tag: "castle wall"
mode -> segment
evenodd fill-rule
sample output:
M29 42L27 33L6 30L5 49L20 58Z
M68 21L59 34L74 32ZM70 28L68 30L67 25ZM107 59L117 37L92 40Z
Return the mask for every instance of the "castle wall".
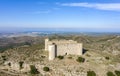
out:
M53 60L56 56L62 55L66 55L70 54L75 55L82 55L83 50L82 49L82 43L77 43L77 41L69 40L55 40L49 41L49 39L45 39L45 50L49 51L49 60Z
M48 49L48 45L49 39L45 39L45 48L46 52Z
M55 40L49 41L49 39L45 39L45 50L48 51L48 45L50 45L54 43L57 44L64 44L69 43L74 44L72 43L77 43L77 41L69 40Z
M77 41L69 40L51 40L53 41L49 41L56 44L61 44L72 43L70 44L74 43L77 43Z
M72 44L61 44L57 45L57 56L60 55L66 55L67 54L68 55L69 54L82 55L82 44L78 43L74 44L76 43Z
M45 44L45 50L48 51L50 49L47 47L50 47L48 46L54 44L50 41L47 41Z
M55 45L50 45L48 46L49 54L49 60L53 60L55 57Z

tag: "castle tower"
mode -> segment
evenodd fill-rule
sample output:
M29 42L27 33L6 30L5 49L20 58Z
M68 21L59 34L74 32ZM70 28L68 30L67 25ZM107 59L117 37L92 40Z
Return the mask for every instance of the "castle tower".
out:
M80 43L78 44L79 48L78 55L83 55L83 51L82 44Z
M49 60L54 60L54 58L60 55L65 55L69 54L78 55L82 55L83 53L82 43L78 43L77 41L69 40L49 40L48 38L46 39L45 40L45 51L48 51L49 53Z
M47 37L45 40L45 48L46 52L48 49L48 45L49 39Z
M54 60L55 56L55 46L56 45L52 44L48 46L49 54L49 60Z

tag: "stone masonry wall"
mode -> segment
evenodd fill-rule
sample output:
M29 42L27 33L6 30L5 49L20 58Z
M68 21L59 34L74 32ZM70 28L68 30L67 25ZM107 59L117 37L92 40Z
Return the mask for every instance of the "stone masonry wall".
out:
M57 47L57 51L56 49L57 53L57 57L59 55L65 55L68 54L66 55L71 54L78 55L82 55L82 44L78 43L71 44L69 43L67 44L58 44Z
M45 43L45 50L48 50L48 45L50 45L54 43L58 45L59 44L65 44L68 43L66 44L70 43L72 44L77 43L77 41L69 40L51 40L53 41L46 40Z

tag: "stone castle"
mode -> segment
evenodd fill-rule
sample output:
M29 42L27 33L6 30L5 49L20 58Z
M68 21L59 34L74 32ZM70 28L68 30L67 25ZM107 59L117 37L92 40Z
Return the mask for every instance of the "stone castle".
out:
M52 60L56 57L60 55L66 55L70 54L75 55L82 55L83 51L82 49L83 49L82 47L82 43L77 43L77 41L69 40L52 40L50 41L49 39L45 39L45 50L48 51L49 51L49 60Z

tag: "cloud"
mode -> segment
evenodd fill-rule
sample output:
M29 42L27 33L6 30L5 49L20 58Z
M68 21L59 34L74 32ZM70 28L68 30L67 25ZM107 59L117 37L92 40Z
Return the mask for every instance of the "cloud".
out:
M120 3L57 3L58 5L65 6L76 7L80 7L93 8L101 10L107 10L116 11L120 11Z

